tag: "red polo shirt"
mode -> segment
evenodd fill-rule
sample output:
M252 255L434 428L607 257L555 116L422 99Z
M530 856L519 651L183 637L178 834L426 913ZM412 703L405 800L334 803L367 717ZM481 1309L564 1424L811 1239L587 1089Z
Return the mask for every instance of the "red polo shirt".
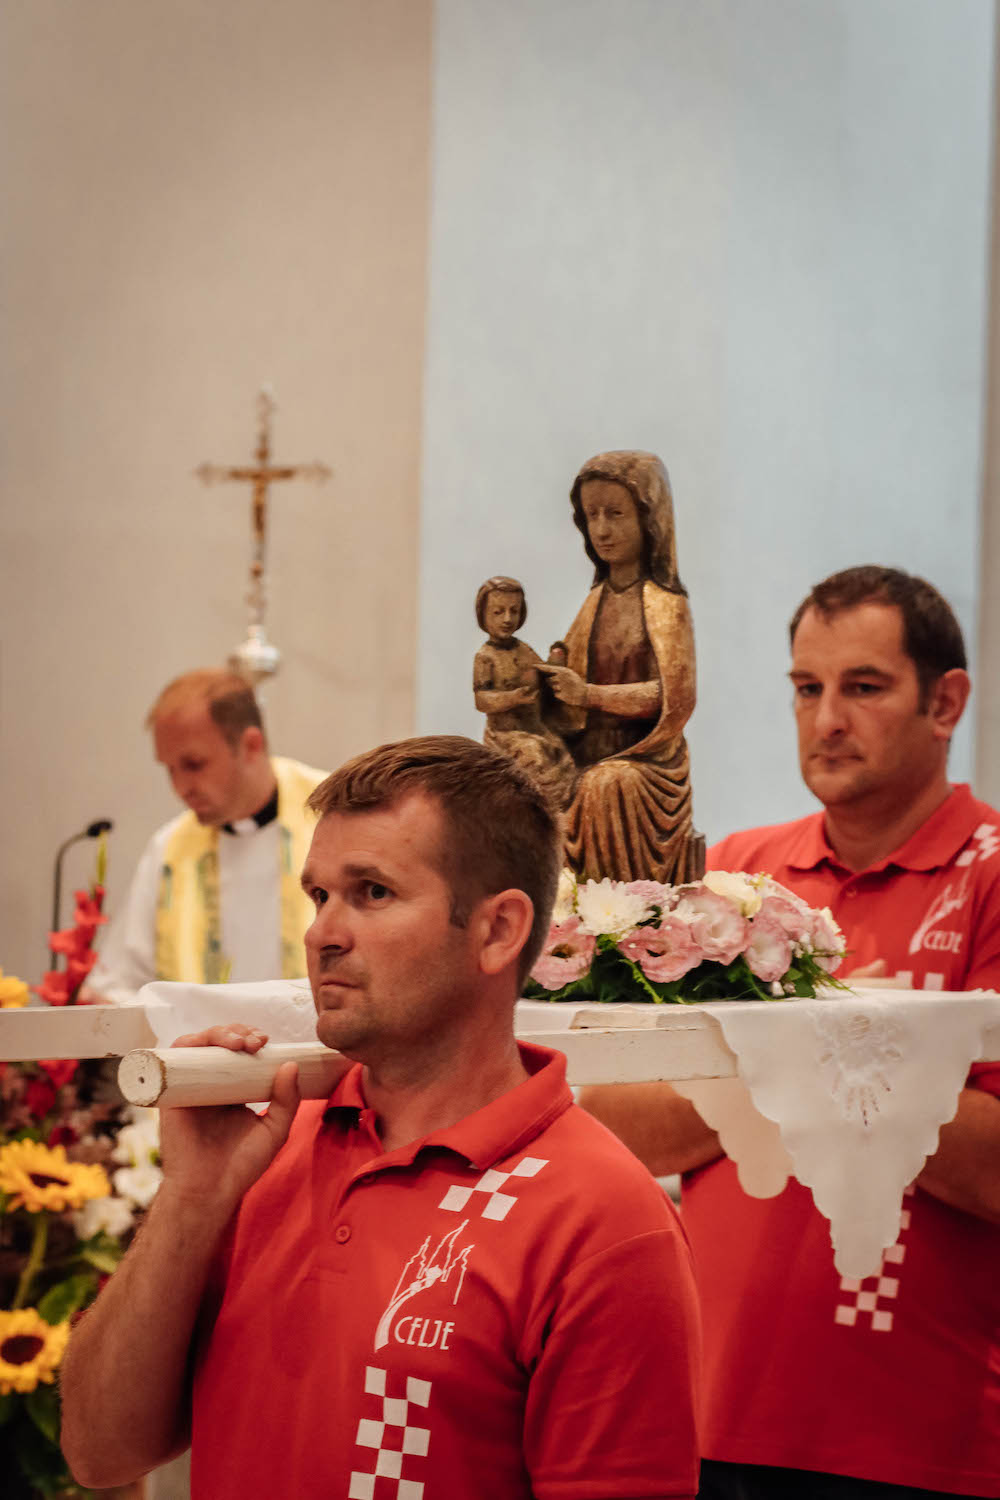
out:
M217 1316L199 1357L194 1392L193 1495L207 1500L343 1498L347 1500L509 1500L695 1495L698 1457L693 1411L697 1378L698 1318L689 1253L675 1214L660 1190L618 1141L572 1103L561 1055L522 1045L528 1080L456 1125L384 1154L355 1068L325 1105L303 1103L286 1146L242 1203L224 1268Z
M862 1281L839 1277L833 1265L828 1226L805 1189L794 1180L776 1199L754 1199L741 1192L732 1163L723 1158L684 1180L683 1217L692 1241L703 1299L706 1387L704 1453L712 1459L815 1470L965 1495L1000 1497L1000 1228L948 1206L917 1188L905 1199L901 1239L886 1254L879 1273ZM864 872L852 873L841 866L826 840L822 813L789 824L735 834L709 851L711 868L769 872L815 906L830 906L848 941L847 971L880 957L919 989L1000 988L1000 816L959 786L905 845ZM974 1067L974 1085L1000 1095L1000 1065Z

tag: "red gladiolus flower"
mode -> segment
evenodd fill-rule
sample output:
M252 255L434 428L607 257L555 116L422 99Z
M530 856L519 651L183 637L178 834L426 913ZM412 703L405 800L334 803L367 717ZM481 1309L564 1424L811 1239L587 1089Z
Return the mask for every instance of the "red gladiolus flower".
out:
M74 915L74 923L79 926L86 926L95 927L108 921L108 917L100 913L103 902L104 888L95 885L93 895L81 890L74 892L76 904Z
M42 1078L32 1078L27 1085L26 1094L26 1104L35 1120L42 1120L52 1108L56 1098L56 1090L48 1079Z
M96 962L97 957L96 950L87 948L82 954L68 957L66 971L71 981L71 991L75 991L84 981Z
M73 986L68 972L58 971L49 971L44 974L41 985L33 987L39 998L51 1005L63 1006L67 1004L71 997Z
M75 927L49 933L49 945L50 951L70 955L76 955L88 950L94 930Z
M57 1146L70 1147L78 1141L79 1137L76 1131L67 1124L61 1124L53 1127L45 1144L51 1149Z
M59 1088L71 1081L74 1076L79 1065L77 1060L69 1060L57 1059L55 1060L39 1060L38 1065L48 1076L55 1088Z

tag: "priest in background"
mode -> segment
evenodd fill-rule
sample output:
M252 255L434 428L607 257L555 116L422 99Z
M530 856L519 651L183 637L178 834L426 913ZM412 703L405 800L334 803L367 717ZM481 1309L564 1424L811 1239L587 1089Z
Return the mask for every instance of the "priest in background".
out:
M89 984L90 997L117 1003L132 1001L141 987L154 979L209 983L305 977L303 935L313 916L298 880L316 821L304 803L326 773L291 760L270 756L260 708L246 679L224 670L202 668L175 679L159 695L148 716L156 756L187 809L155 832L141 857L127 897L107 934Z

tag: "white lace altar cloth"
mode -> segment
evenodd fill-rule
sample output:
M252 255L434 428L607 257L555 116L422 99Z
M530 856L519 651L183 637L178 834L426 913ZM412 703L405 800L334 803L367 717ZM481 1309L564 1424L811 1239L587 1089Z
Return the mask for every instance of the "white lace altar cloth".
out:
M970 1064L983 1056L985 1032L1000 1024L1000 1000L996 996L911 992L881 993L812 1001L710 1004L700 1007L713 1016L737 1059L739 1076L675 1084L719 1135L726 1154L735 1162L742 1188L751 1196L774 1197L792 1175L810 1190L817 1208L829 1221L835 1264L841 1275L860 1278L876 1273L884 1252L899 1236L902 1196L936 1148L940 1127L954 1116Z
M169 1048L180 1035L200 1032L208 1027L236 1022L258 1027L267 1033L270 1041L278 1043L316 1043L316 1015L308 980L279 980L212 985L157 980L142 987L137 998L144 1006L158 1046Z

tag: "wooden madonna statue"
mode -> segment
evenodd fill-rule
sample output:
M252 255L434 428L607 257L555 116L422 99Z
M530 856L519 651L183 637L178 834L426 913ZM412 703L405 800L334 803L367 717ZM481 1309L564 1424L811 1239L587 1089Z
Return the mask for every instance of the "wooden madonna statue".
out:
M565 665L556 665L561 653L551 653L549 662L532 664L547 677L558 706L547 722L559 731L575 762L575 780L566 811L566 861L583 879L650 880L676 884L701 877L704 866L704 841L692 826L689 756L683 730L695 705L695 657L690 609L677 567L672 494L666 469L657 455L634 450L595 455L579 472L570 491L574 518L595 569L594 584L565 638Z

